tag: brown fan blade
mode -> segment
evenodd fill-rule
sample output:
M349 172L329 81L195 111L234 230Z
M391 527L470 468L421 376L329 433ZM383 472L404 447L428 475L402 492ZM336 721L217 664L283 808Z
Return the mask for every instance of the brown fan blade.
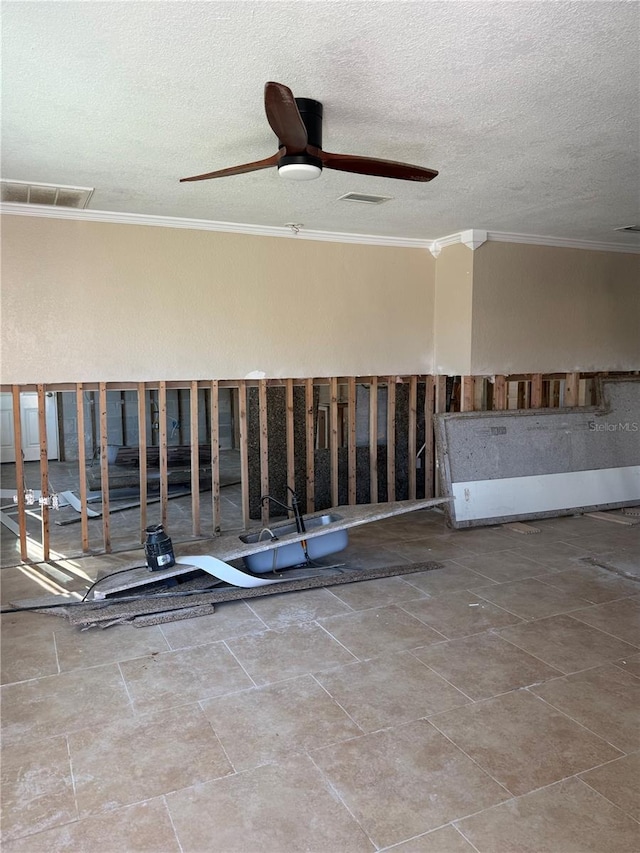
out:
M347 172L389 178L422 182L430 181L438 175L437 171L426 168L404 163L382 159L332 153L308 146L308 153L321 159L326 168Z
M307 132L291 90L282 84L268 81L265 85L265 110L269 124L281 143L286 147L289 154L294 154L304 151L308 141Z
M274 155L263 160L232 167L196 176L180 179L180 182L198 181L246 173L263 169L277 165L278 161L286 154L287 149L283 147Z

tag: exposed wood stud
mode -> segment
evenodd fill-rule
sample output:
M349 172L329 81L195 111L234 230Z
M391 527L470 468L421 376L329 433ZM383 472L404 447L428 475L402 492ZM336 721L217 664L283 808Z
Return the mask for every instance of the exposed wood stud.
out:
M199 429L198 406L198 385L196 380L191 383L190 396L190 452L191 474L192 518L192 532L194 536L200 535L201 531L200 511L199 452Z
M87 504L86 454L85 441L84 393L82 382L76 385L76 415L78 450L78 474L79 480L81 531L81 542L82 552L89 552L89 538Z
M308 513L315 511L315 441L314 418L314 404L313 379L309 378L305 380L305 422L306 444L306 486L307 508Z
M46 406L45 387L42 383L37 385L38 409L39 441L40 445L40 465L41 495L44 500L49 498L48 455L47 442L46 417ZM43 560L47 561L50 556L50 527L49 506L44 502L41 507L41 519L42 541Z
M238 389L239 422L240 440L240 449L242 504L243 524L246 530L250 525L249 482L248 451L247 406L247 393L246 380L238 380Z
M409 405L408 428L408 497L411 501L416 498L417 486L416 480L417 432L417 375L411 375L409 382Z
M267 385L265 379L259 381L258 389L259 403L259 432L260 466L261 496L269 494L269 464L268 441L268 418L267 395ZM270 507L268 502L264 502L261 506L261 522L263 527L267 526L269 522Z
M377 377L371 377L369 388L369 461L370 483L370 503L378 503L378 381Z
M168 441L167 436L167 389L165 381L160 381L158 391L158 415L159 437L160 484L161 512L161 523L167 530L168 522L168 452L167 445Z
M146 404L146 391L144 382L139 382L137 388L138 445L139 459L139 481L140 503L140 539L141 543L145 542L146 536L145 532L147 525L147 427Z
M507 390L506 377L503 375L496 375L494 380L493 397L493 409L499 411L507 409Z
M461 376L461 382L462 386L460 400L460 411L473 411L474 405L474 398L475 378L472 376Z
M356 476L356 384L355 377L349 377L348 380L348 501L349 505L354 505L357 501Z
M542 373L531 373L531 395L530 397L532 409L540 409L542 406Z
M438 413L445 413L447 410L447 377L443 375L435 376L435 411Z
M578 405L579 399L580 373L566 373L565 385L564 404L567 407L574 407Z
M286 418L285 427L286 449L287 481L288 487L294 491L296 490L295 463L295 449L294 418L294 387L292 379L287 379L285 383L285 398Z
M211 467L212 489L212 514L214 535L219 535L221 528L220 487L220 460L219 437L219 393L218 380L211 380L210 387L210 417Z
M332 505L336 507L339 503L338 433L338 381L337 377L331 377L330 382L330 467L331 495Z
M433 376L429 375L425 377L425 410L424 414L425 428L425 442L424 457L425 479L425 498L433 497L434 491L433 477L435 460L434 459L434 433L433 418L435 402L435 384Z
M101 486L102 508L103 546L106 553L111 553L110 522L109 495L108 439L107 396L106 383L100 381L98 398L99 402L99 425L100 447Z
M395 375L387 378L387 501L391 502L396 500L396 462L395 458L396 440L396 422L395 418L396 410L396 388Z
M20 386L14 384L11 388L12 397L15 461L17 500L19 527L19 540L21 561L29 560L27 541L25 499L24 462L22 448L22 438Z

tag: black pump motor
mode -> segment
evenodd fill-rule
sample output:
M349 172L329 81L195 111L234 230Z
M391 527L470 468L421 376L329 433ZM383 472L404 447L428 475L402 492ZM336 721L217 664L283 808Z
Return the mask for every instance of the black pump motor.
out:
M166 569L175 565L175 558L171 539L165 532L162 524L145 527L146 539L144 547L146 560L148 568L152 571L156 571Z

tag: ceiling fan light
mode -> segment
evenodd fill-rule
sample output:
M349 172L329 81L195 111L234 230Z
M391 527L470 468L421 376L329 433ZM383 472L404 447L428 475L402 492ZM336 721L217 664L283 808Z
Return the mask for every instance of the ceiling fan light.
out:
M312 180L321 176L322 168L313 164L305 163L290 163L278 166L278 172L281 177L291 180L300 181Z

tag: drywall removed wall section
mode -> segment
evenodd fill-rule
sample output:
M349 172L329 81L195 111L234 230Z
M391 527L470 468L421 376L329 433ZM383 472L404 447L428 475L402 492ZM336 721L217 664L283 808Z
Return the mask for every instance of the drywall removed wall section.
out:
M600 407L554 410L535 410L508 412L476 412L436 415L437 450L445 495L454 498L449 511L453 527L462 528L610 508L640 503L640 379L603 380Z
M488 241L473 253L473 319L471 373L475 375L510 374L526 372L628 371L640 369L640 255Z
M234 234L8 215L3 217L2 287L3 291L2 382L15 384L108 381L146 381L245 377L257 371L266 378L432 373L435 260L427 250L275 238ZM36 345L24 346L24 340L33 340L34 323L37 327Z

